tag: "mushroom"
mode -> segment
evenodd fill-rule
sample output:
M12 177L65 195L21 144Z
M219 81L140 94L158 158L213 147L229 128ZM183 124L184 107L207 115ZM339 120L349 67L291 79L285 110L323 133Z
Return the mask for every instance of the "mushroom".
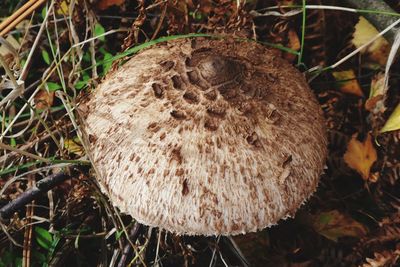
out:
M140 223L165 229L178 234L199 235L233 235L260 230L275 224L280 220L294 215L299 206L316 190L320 175L324 169L327 150L327 142L322 111L301 73L270 50L254 42L241 42L231 39L219 40L203 38L171 40L141 51L117 70L108 75L81 107L82 129L103 191L109 195L111 202L123 212L129 214Z

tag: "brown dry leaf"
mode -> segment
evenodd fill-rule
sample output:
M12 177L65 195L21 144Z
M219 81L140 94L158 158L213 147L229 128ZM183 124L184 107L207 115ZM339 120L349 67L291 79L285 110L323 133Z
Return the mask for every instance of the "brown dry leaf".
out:
M367 181L368 180L372 182L377 179L370 179L371 175L370 174L370 170L372 165L377 159L377 153L373 145L371 136L369 133L365 141L361 142L356 138L358 134L354 134L351 139L347 146L347 150L344 156L344 160L348 166L355 170L362 175L363 179Z
M381 252L374 252L374 258L366 258L366 263L363 264L362 267L374 267L393 266L397 266L396 264L400 258L400 245L397 245L396 250L392 251L388 250L385 250Z
M40 110L43 110L49 108L53 105L54 97L54 92L51 91L49 92L45 90L41 90L35 95L34 99L35 103L35 107Z
M285 46L293 50L298 51L299 51L301 46L299 38L295 30L290 29L288 33L288 44ZM284 53L284 58L289 61L292 62L297 58L297 55L290 53Z
M360 237L364 236L367 232L367 228L347 215L343 214L336 210L325 212L312 216L312 225L315 231L327 238L336 242L338 238L346 236Z
M355 95L362 97L363 93L356 77L354 70L344 70L346 71L342 71L332 72L332 74L336 80L340 90L345 93L347 93Z
M97 6L100 10L104 10L114 5L118 6L122 5L125 1L126 0L100 0L97 5Z
M9 34L6 39L9 45L17 51L19 50L21 46L19 42L12 36L14 35ZM6 45L2 44L1 46L0 44L0 56L1 54L4 58L8 53L9 55L11 52Z
M380 73L376 75L372 78L371 84L369 97L367 100L365 104L365 109L369 111L370 111L374 110L376 106L379 101L383 100L384 96L386 93L385 87L384 85L385 77L384 73ZM384 109L382 112L383 113Z

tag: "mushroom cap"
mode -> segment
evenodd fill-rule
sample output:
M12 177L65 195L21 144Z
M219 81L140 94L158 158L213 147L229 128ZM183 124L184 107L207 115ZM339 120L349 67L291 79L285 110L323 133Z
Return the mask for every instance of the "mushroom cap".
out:
M280 219L292 216L299 207L315 190L324 167L327 151L327 142L322 111L301 73L270 50L257 43L198 38L175 40L158 44L137 54L120 68L109 75L94 91L87 102L80 109L84 135L103 190L108 193L113 205L143 224L162 228L178 234L199 235L232 235L256 231L277 223Z

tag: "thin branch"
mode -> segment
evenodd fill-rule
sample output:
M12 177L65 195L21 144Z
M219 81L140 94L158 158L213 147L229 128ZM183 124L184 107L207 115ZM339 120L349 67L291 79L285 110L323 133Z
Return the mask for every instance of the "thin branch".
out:
M28 67L31 60L36 49L39 44L39 42L44 30L46 27L46 23L53 8L54 2L53 0L47 10L46 15L38 32L29 54L25 63L23 69L19 78L20 82L21 80L23 81L25 80L28 73Z
M10 146L0 142L0 148L3 149L11 151L14 151L25 156L38 160L43 162L47 162L47 163L51 162L50 160L37 155L31 153L14 147Z
M33 2L35 3L31 6L25 11L17 17L14 19L8 19L5 21L8 25L0 32L0 36L4 36L6 34L22 21L24 19L31 14L35 10L48 0L39 0L35 2L36 1L32 0L27 3L31 3Z
M4 206L0 209L0 220L5 220L12 216L15 212L22 208L40 195L45 193L49 190L71 177L66 174L63 172L51 175L37 182L36 185L31 188L20 195L14 200L10 202Z
M14 21L23 14L24 14L26 10L30 8L35 2L35 0L30 0L26 3L20 8L16 11L9 17L0 24L0 31L1 31L9 25L10 25L12 21Z

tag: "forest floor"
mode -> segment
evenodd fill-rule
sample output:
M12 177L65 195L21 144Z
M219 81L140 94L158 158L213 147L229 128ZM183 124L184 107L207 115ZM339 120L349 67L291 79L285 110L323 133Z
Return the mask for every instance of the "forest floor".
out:
M395 1L384 1L394 11L345 9L351 1L329 0L292 1L286 0L219 1L203 0L174 1L86 0L35 1L42 3L21 14L16 12L27 1L3 0L0 5L0 34L1 54L0 111L1 124L0 143L0 207L15 199L45 177L66 171L71 177L1 221L0 240L0 266L264 266L400 266L400 99L399 88L400 66L395 58L398 41L381 37L368 46L363 47L389 25L374 25L367 15L376 14L389 19L400 19L400 5ZM317 191L295 216L261 232L231 237L199 237L179 236L142 225L116 210L99 190L85 152L77 135L74 108L81 98L100 83L105 74L133 53L132 47L164 36L215 32L244 35L269 46L304 73L323 110L328 129L329 149L327 168L322 177ZM14 14L12 21L5 19Z

